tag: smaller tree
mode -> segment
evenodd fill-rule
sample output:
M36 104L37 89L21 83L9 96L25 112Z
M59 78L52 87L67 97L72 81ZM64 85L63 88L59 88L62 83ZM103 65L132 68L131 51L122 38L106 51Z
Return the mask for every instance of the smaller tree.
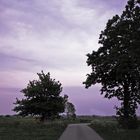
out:
M76 112L75 107L72 103L68 102L67 103L67 114L68 118L75 118L76 117L75 110Z
M14 103L16 106L13 110L19 113L19 115L24 116L32 115L33 116L39 116L41 121L43 121L47 119L53 119L59 116L59 112L60 113L64 112L65 103L64 102L64 98L60 96L60 94L62 91L61 83L59 81L55 81L55 79L51 79L50 77L50 73L44 74L43 71L41 73L37 73L39 80L36 80L30 81L28 85L25 89L24 89L20 91L24 94L25 98L21 100L17 99L16 103Z
M65 103L65 112L67 116L67 118L75 118L76 116L76 112L75 114L76 111L75 106L70 102L68 102L68 95L64 95Z

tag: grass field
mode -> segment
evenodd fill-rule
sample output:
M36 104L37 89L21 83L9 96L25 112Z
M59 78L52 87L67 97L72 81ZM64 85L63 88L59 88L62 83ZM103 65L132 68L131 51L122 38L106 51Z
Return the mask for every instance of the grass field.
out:
M140 140L140 128L136 130L126 130L119 128L116 120L112 117L100 117L92 116L94 117L88 116L81 116L74 120L59 120L51 122L40 123L40 122L32 118L11 117L0 117L0 140L58 140L58 139L63 132L67 125L67 124L74 123L87 123L91 122L91 125L90 125L98 134L102 136L104 140Z
M0 140L58 140L60 136L63 132L67 125L71 123L83 123L90 122L91 120L91 118L87 117L78 117L77 119L73 120L69 120L65 119L61 120L58 120L51 122L40 123L40 122L32 118L28 117L24 118L14 116L10 116L4 117L6 116L0 116Z
M121 129L118 125L117 121L114 118L110 117L97 117L93 119L91 126L104 140L140 140L140 126L138 129L134 130L127 130Z
M0 140L58 140L58 139L64 130L66 126L66 124L58 121L57 122L53 122L43 123L45 124L40 123L33 119L29 118L10 117L0 117Z

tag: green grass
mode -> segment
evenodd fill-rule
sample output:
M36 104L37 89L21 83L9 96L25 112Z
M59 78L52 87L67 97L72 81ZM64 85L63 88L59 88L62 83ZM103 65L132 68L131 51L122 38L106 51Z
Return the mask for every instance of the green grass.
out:
M136 130L126 130L119 128L119 127L116 120L112 117L108 117L84 116L79 116L77 119L73 120L69 120L65 119L61 120L57 120L52 122L41 123L38 121L32 118L11 117L0 117L0 140L58 140L60 136L63 132L67 125L67 124L74 123L84 123L91 122L91 126L98 134L102 136L104 140L140 140L140 128Z
M120 128L117 122L114 118L108 117L98 117L94 119L93 120L91 126L104 140L140 140L140 128L139 128L135 130L125 130Z
M30 117L23 118L15 116L10 116L4 117L6 116L0 116L0 140L58 140L61 135L68 124L73 123L82 123L91 122L91 118L87 117L78 117L78 118L74 120L66 119L62 119L51 122L40 123L40 122Z
M0 117L0 140L58 140L58 139L64 130L66 126L66 124L59 121L53 122L47 122L43 124L38 122L35 120L31 118L27 118L11 117Z

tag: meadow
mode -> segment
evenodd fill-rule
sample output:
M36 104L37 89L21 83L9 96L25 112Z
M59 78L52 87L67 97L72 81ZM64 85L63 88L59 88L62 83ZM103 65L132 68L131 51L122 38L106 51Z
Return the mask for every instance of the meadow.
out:
M58 140L58 139L64 130L66 126L66 124L58 121L56 122L51 122L41 123L32 118L28 118L14 117L0 117L0 140Z
M138 129L130 130L126 129L122 129L118 124L115 118L111 117L95 117L92 121L90 127L91 127L105 140L140 140L140 127ZM140 126L140 122L139 121L139 126Z
M43 123L36 119L31 117L25 117L25 118L17 116L12 116L6 115L8 116L0 116L0 140L58 140L61 135L69 123L80 123L89 122L91 121L88 116L88 118L82 117L78 117L78 118L74 120L66 119L61 119L53 121L47 121Z
M25 118L14 116L0 116L0 140L58 140L60 136L63 132L69 123L91 123L90 127L94 129L104 140L140 140L140 128L139 128L135 130L125 130L120 128L115 118L113 117L109 117L89 116L78 116L77 119L73 120L62 119L53 121L48 121L44 123L42 123L35 119L30 117L25 117Z

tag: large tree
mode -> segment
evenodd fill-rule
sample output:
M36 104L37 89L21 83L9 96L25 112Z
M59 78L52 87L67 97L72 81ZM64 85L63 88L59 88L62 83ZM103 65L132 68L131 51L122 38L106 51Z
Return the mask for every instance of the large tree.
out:
M44 74L43 71L41 73L37 73L38 77L39 75L39 80L36 80L30 81L27 87L21 91L24 94L25 98L21 100L17 99L16 104L15 102L16 106L13 110L19 113L19 115L25 116L30 115L36 116L40 116L41 120L43 121L47 119L52 119L56 117L58 117L59 113L60 113L64 112L65 102L64 103L64 98L60 96L60 94L62 91L61 83L59 81L55 81L55 79L51 79L50 74L51 73Z
M127 128L136 127L136 110L140 101L140 0L129 0L121 16L115 15L112 19L108 20L105 30L101 32L99 40L101 47L96 51L94 51L90 54L88 54L87 64L92 67L92 72L87 75L87 79L84 83L87 88L97 83L101 84L101 93L107 98L117 97L117 99L121 101L121 107L117 108L117 114L119 117L119 121L122 126Z

